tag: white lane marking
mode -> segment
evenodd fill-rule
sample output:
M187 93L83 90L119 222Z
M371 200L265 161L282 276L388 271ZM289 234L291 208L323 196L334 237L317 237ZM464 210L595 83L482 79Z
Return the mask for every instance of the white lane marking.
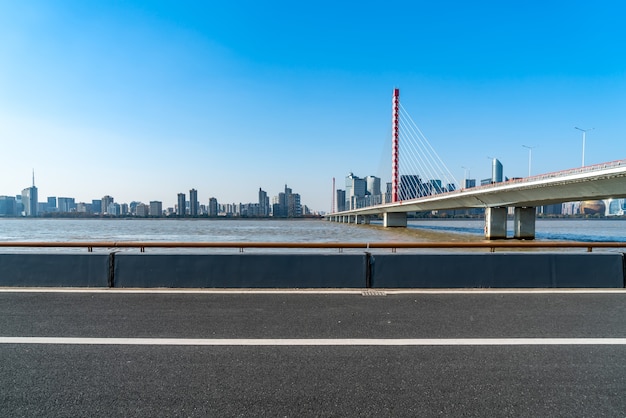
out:
M165 289L161 288L155 289L146 289L92 288L0 288L0 293L90 293L133 294L251 294L348 294L361 295L362 292L370 289L361 288L357 289ZM389 295L414 294L532 294L626 294L626 289L497 289L389 289L377 288L376 291L383 291Z
M0 337L0 344L54 344L77 345L140 345L163 346L476 346L567 345L626 345L626 338L469 338L447 339L202 339L168 338L85 338L63 337Z

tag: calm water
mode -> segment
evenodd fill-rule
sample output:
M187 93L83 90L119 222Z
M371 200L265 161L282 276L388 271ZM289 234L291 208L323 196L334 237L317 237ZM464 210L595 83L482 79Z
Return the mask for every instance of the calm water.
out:
M317 220L172 220L129 219L114 220L106 219L0 219L0 241L171 241L194 242L384 242L429 241L470 241L483 239L483 220L431 220L409 221L409 228L385 229L379 225L365 226L350 225ZM539 220L536 225L537 240L606 241L626 241L626 220ZM509 237L514 234L509 230Z

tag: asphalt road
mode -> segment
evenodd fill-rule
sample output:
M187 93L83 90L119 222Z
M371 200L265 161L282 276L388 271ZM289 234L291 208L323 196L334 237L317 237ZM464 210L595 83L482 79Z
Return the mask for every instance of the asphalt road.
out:
M0 416L33 416L429 416L626 416L626 346L623 342L586 344L584 338L626 338L626 292L591 293L481 292L406 293L366 296L357 293L210 293L126 293L115 291L65 292L0 291ZM162 345L157 338L210 341L229 340L225 345ZM419 341L411 345L341 344L346 339L377 341L408 339ZM14 337L47 337L44 343L10 342ZM268 345L240 345L241 339L264 339ZM513 338L529 338L540 343L510 345ZM127 343L108 344L110 338L129 339ZM459 341L490 340L494 345ZM550 342L560 338L576 339L567 343ZM95 339L80 343L62 338ZM428 338L440 345L420 344ZM146 345L132 343L141 337ZM314 345L323 340L330 345ZM288 342L281 346L271 341Z

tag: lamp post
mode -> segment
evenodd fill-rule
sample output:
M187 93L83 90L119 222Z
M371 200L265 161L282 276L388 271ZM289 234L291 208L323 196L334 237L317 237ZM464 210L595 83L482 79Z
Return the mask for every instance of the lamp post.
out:
M464 181L463 188L466 188L467 186L467 179L469 178L470 172L470 168L469 168L462 166L461 168L465 169L464 170Z
M532 176L531 175L531 169L532 153L532 149L536 148L536 146L531 146L523 145L521 146L529 150L528 170L528 177Z
M582 165L584 168L585 164L585 146L586 136L586 132L593 130L595 128L586 129L582 129L578 127L573 127L576 129L582 132Z

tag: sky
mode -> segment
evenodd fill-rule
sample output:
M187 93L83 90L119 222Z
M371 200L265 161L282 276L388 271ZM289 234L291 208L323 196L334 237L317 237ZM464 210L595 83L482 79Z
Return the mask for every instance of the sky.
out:
M162 200L164 207L174 207L177 194L196 188L201 205L214 196L221 203L257 202L259 187L274 197L288 185L312 211L331 210L333 177L342 189L347 174L379 176L386 183L391 177L391 100L393 88L399 88L403 106L460 183L469 169L469 178L490 178L491 156L502 161L505 177L528 176L529 152L523 145L532 147L531 173L538 174L581 166L583 133L573 128L593 129L586 134L585 164L626 159L626 3L615 1L373 1L166 1L0 0L0 195L15 195L31 185L33 169L41 202L48 196L69 197L86 202L111 194L117 202Z

